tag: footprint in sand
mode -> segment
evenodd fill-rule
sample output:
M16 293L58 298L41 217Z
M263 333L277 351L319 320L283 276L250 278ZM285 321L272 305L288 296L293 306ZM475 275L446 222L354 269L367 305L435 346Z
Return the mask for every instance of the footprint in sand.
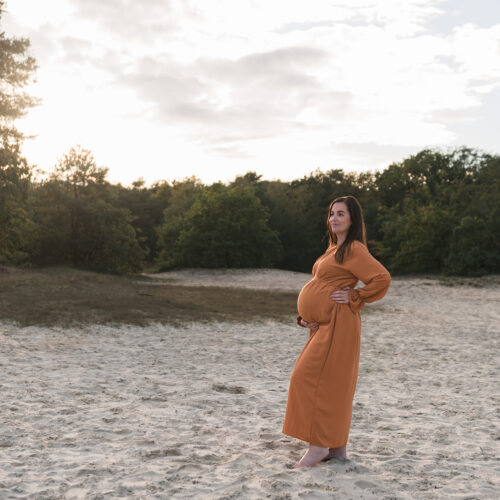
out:
M355 485L360 488L365 489L377 488L377 485L368 481L364 480L359 480L355 482Z
M231 386L223 384L212 384L212 389L218 392L223 392L235 394L242 394L246 392L244 387L240 386Z
M168 456L180 456L181 454L180 450L177 448L169 448L165 449L161 449L153 450L141 453L142 458L146 460L160 458Z

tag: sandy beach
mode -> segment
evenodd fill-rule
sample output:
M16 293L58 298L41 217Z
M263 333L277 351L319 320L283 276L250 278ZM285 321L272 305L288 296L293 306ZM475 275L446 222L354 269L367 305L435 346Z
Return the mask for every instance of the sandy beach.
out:
M307 444L281 434L290 373L309 333L290 320L289 324L271 321L244 323L186 321L179 325L152 324L147 327L88 325L77 328L46 328L0 323L0 498L74 499L79 498L273 498L412 499L416 498L493 499L500 495L499 375L500 277L468 279L395 278L384 300L364 307L360 369L346 462L331 461L310 469L293 470L289 468L301 455ZM260 288L271 288L299 291L310 275L280 271L187 271L157 275L158 281L148 286L161 286L165 283Z

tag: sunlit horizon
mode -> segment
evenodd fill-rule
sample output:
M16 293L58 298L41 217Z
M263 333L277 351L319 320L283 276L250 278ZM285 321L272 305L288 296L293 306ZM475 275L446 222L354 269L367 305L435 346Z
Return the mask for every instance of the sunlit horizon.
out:
M392 0L327 2L203 1L150 0L146 5L77 0L56 0L48 5L32 0L9 0L2 18L2 29L7 36L28 37L38 64L37 81L26 90L43 101L15 124L21 131L37 137L26 141L23 150L29 162L49 171L70 148L79 145L92 152L98 165L109 169L108 180L128 185L142 177L147 184L195 176L205 183L227 182L252 170L266 179L292 180L319 170L342 169L352 171L380 170L428 147L448 150L463 146L499 154L497 136L500 99L500 41L499 4L490 0L475 1L410 0L403 5Z

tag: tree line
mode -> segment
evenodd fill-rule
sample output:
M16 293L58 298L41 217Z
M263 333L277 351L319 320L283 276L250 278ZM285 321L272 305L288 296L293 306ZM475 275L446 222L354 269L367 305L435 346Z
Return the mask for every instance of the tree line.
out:
M355 195L363 206L370 251L394 274L417 273L437 273L472 276L500 272L500 157L464 147L448 152L426 149L378 172L354 173L336 169L325 172L317 171L291 182L264 180L253 171L237 177L232 182L203 185L196 177L172 182L159 181L148 187L140 178L129 187L107 181L107 169L98 166L90 151L77 146L64 154L51 171L42 179L22 155L22 145L25 138L13 124L38 102L22 90L33 78L37 62L27 54L29 39L8 38L0 31L0 264L23 266L68 265L105 272L121 273L136 272L147 267L162 270L180 267L276 267L289 270L310 271L312 264L327 246L326 218L328 205L336 196ZM5 4L0 0L0 18Z
M349 193L357 197L363 207L370 250L393 274L436 273L471 276L500 272L500 157L465 148L447 152L424 150L379 172L352 173L338 169L325 172L317 171L291 182L264 180L253 171L237 177L232 182L203 185L196 177L172 182L158 182L148 187L141 179L127 187L106 181L107 169L98 167L90 151L72 147L44 180L32 180L33 173L17 151L0 150L0 263L27 266L66 265L106 272L127 273L153 266L159 270L183 267L227 268L238 267L272 267L300 271L310 271L312 263L327 247L326 217L330 200Z

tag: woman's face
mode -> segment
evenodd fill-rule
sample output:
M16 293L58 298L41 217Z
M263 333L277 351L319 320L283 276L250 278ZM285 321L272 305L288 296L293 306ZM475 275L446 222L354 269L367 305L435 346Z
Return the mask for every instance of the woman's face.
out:
M351 225L351 218L348 209L347 205L343 202L337 202L331 208L329 220L330 226L333 232L338 235L342 233L346 233Z

